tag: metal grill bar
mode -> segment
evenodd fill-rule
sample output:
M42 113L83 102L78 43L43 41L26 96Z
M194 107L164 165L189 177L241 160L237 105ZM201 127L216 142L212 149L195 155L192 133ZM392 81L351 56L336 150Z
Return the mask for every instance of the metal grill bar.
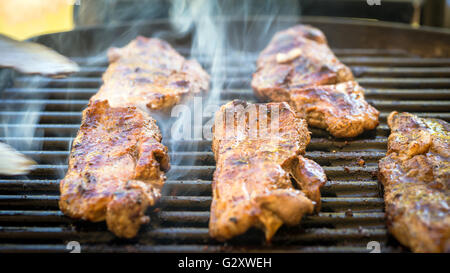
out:
M265 252L274 253L281 252L286 253L290 252L301 253L357 253L366 252L368 248L362 247L348 246L344 245L336 246L320 246L316 247L300 246L288 246L278 247L273 245L269 246L258 244L258 246L234 247L200 244L182 244L164 245L142 244L116 245L106 244L89 244L83 245L82 252L104 252L108 253L121 252L161 253L180 252L247 252L252 253ZM0 253L4 252L11 253L23 252L28 253L67 252L65 245L49 244L30 245L26 244L6 244L0 246ZM386 246L383 243L381 246L389 252L393 251L392 247Z
M92 88L8 88L4 90L5 97L15 96L17 97L26 98L29 100L37 98L46 97L47 99L36 102L36 104L41 104L45 105L55 100L66 100L67 108L71 107L74 102L76 104L81 103L86 104L91 96L96 93L98 89ZM433 88L412 89L374 88L366 88L365 95L368 98L376 98L390 96L390 98L403 98L407 97L409 100L420 99L448 99L450 96L450 90L443 88ZM232 99L238 97L244 99L250 99L254 100L253 91L246 89L231 89L223 91L222 96L223 99ZM80 114L78 111L73 114Z
M374 181L329 181L326 186L324 186L322 193L325 196L345 196L349 197L353 196L378 197L377 187L378 187L377 181L373 180ZM16 194L22 192L34 191L38 194L42 192L46 194L57 194L59 189L59 180L24 180L18 181L4 180L0 180L0 185L2 189L1 193L6 194ZM181 195L188 196L194 194L201 196L211 195L211 181L207 180L167 180L164 191L169 195Z
M343 241L358 242L363 241L367 243L367 238L371 238L379 240L386 236L386 230L382 228L361 229L357 228L347 228L343 229L329 228L311 228L307 229L302 229L301 232L287 232L280 231L278 235L273 239L273 243L278 244L295 244L300 245L312 242L317 243L334 243L337 241ZM12 227L2 227L0 230L0 239L7 241L20 239L37 240L47 239L52 240L58 239L67 240L76 237L81 237L83 243L109 243L115 239L114 235L106 232L90 231L77 231L72 228L62 227L22 227L18 228ZM154 242L166 241L183 242L198 242L210 244L217 244L209 236L207 228L159 228L141 231L142 237L149 238ZM256 244L261 242L260 234L255 232L247 234L245 240L238 243L242 245Z
M364 85L370 87L393 87L406 88L410 87L415 88L419 87L438 88L446 87L450 83L450 79L434 78L402 78L398 77L394 78L371 78L367 77L358 79L361 85ZM40 78L36 80L38 85L43 84L48 87L57 87L55 88L67 87L84 86L88 88L99 88L102 82L100 78L82 77L72 77L74 78L56 79ZM228 79L225 85L236 86L245 86L251 78L245 77L243 78L236 78ZM29 86L33 78L27 77L19 77L16 82L17 87Z
M348 160L354 163L354 158L359 158L363 159L367 162L370 161L375 163L385 155L383 152L336 152L334 153L330 152L310 151L306 153L306 157L322 164L323 165L333 160ZM185 152L169 153L171 160L177 162L181 165L187 165L183 162L193 162L197 161L197 163L205 165L215 165L213 153L209 151L205 151L203 152ZM69 155L69 151L23 151L21 152L35 160L38 160L42 164L57 162L64 162Z
M362 224L384 226L384 213L378 212L369 213L363 212L356 212L350 217L344 213L324 212L317 215L305 217L302 226L319 227L323 225L354 226L358 226ZM0 222L9 224L14 223L24 223L28 222L32 224L37 223L44 223L48 222L65 224L73 221L65 217L63 213L57 210L52 211L46 210L42 211L28 210L19 210L15 211L7 210L2 210L0 213ZM209 219L209 213L205 211L164 211L159 214L162 224L170 226L174 224L178 224L200 226L207 226Z
M367 211L376 210L381 211L383 207L383 199L378 197L322 197L322 211L335 211L351 209L363 211ZM0 195L0 207L13 205L14 206L18 206L39 208L43 207L57 209L58 207L59 195ZM161 200L161 207L165 209L185 209L187 208L195 210L208 210L211 202L211 196L163 196Z
M379 67L357 66L351 66L352 70L355 71L357 76L379 76L400 77L404 76L409 77L433 77L450 76L450 70L446 67L435 67L429 68L425 70L421 67ZM85 77L101 77L106 68L102 66L98 66L96 67L82 67L76 76ZM244 67L234 68L225 68L221 70L226 71L229 76L235 75L239 73L245 72L252 73L251 69Z

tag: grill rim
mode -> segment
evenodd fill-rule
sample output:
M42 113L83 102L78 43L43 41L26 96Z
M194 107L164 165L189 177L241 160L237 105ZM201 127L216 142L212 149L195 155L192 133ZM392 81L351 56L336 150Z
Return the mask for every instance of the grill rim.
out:
M295 24L301 23L306 24L311 24L322 30L331 44L336 44L336 40L333 33L325 31L330 27L335 28L344 27L356 29L361 29L375 35L370 35L371 39L382 37L385 39L390 39L390 43L386 43L384 47L380 47L373 41L367 42L359 48L370 48L375 49L380 48L397 50L401 49L413 54L421 56L450 57L450 30L435 27L425 26L414 28L410 25L406 24L380 21L374 22L363 20L338 17L310 16L294 17L296 16L285 16L276 19L280 22ZM149 21L143 21L128 23L115 24L111 26L99 25L82 27L69 31L57 33L41 35L29 38L30 41L42 43L56 50L64 55L75 57L64 50L56 41L64 39L64 35L90 35L88 39L93 39L93 34L102 31L117 31L125 33L119 29L124 29L129 31L128 36L147 35L151 35L156 30L172 30L171 26L167 19L162 18ZM170 37L162 37L175 47L181 42L190 44L189 37L183 37L180 39L174 39ZM221 20L239 25L243 20L234 16L228 16L226 17L217 17L216 20ZM270 19L270 16L248 16L248 22L265 22ZM437 54L432 52L438 45L446 50ZM107 41L105 42L108 46L123 46L124 44L117 44ZM382 32L384 36L373 34L379 31ZM354 39L353 43L357 44L359 42ZM179 52L184 55L189 52ZM409 38L406 40L400 40L405 37ZM95 51L90 50L91 56ZM396 35L402 33L404 37ZM395 44L400 41L402 44ZM421 46L427 49L429 50L424 50Z

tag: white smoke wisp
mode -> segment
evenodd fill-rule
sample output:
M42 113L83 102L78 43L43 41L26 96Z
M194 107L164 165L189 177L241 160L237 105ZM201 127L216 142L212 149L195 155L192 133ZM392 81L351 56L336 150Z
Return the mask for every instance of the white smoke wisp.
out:
M176 32L180 35L190 34L192 36L191 57L207 64L208 71L211 77L211 87L207 96L203 101L203 117L207 117L212 113L205 113L211 111L215 112L220 107L220 95L233 87L232 81L226 80L231 78L231 73L247 72L248 77L242 80L246 88L250 88L251 75L248 71L253 71L257 54L265 47L275 32L290 26L299 18L300 11L296 1L283 0L275 1L268 0L264 1L240 1L232 0L228 1L212 0L173 0L169 14L171 22ZM228 71L230 61L233 62L233 71ZM193 109L193 113L198 113L197 109ZM205 128L204 133L208 131Z
M197 59L207 68L211 78L210 90L203 100L202 109L190 109L195 121L199 119L194 116L200 114L204 118L211 118L203 126L203 134L197 132L198 128L194 126L194 139L198 139L198 134L207 140L211 139L211 127L214 121L214 114L219 108L221 104L221 95L231 89L250 89L251 73L253 71L257 54L265 47L275 32L291 26L299 19L299 7L295 1L284 0L274 1L269 0L263 1L240 1L232 0L228 1L212 0L173 0L169 14L172 25L178 35L191 35L191 58ZM191 123L190 114L178 115L178 119L186 119L175 123L172 132L183 131L187 123ZM236 74L249 76L239 79L237 88L231 79ZM188 140L191 136L191 132L187 131L183 133ZM171 147L171 151L177 151L177 145Z
M211 89L208 97L211 102L215 102L219 100L220 91L224 85L226 74L221 73L221 68L225 67L224 57L227 46L226 36L226 22L222 20L216 20L216 17L223 13L222 7L215 1L196 0L192 1L180 0L172 1L172 8L170 12L170 19L176 31L183 34L189 31L193 31L191 50L191 58L199 60L207 60L210 64L211 85Z
M14 77L15 73L10 70L2 70L0 73L0 83L6 83L5 86L0 87L0 95L5 100L0 109L0 140L5 143L0 143L0 174L13 175L25 175L31 170L36 163L19 152L20 151L37 151L42 149L43 143L38 138L43 136L43 131L37 128L36 125L40 119L40 114L44 107L45 94L32 94L33 103L21 103L25 96L29 96L27 90L32 90L42 85L41 76L28 76L28 83L24 86L17 86L11 85L11 81Z

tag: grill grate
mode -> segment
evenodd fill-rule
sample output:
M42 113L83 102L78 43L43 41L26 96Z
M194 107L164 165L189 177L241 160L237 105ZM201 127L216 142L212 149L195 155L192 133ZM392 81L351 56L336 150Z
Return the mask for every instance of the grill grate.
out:
M74 58L81 66L81 72L66 79L46 79L37 77L21 76L16 77L13 86L5 89L0 104L5 105L7 110L0 110L0 120L11 120L0 128L0 136L5 136L9 130L33 129L33 125L15 124L15 120L25 118L31 114L20 110L23 105L35 105L38 110L34 112L39 118L34 137L0 137L0 141L11 143L19 148L25 143L34 149L22 151L40 164L28 177L0 177L0 252L66 252L66 243L73 240L81 242L82 252L95 251L109 252L122 251L144 252L187 251L250 251L341 252L367 252L366 246L369 241L379 241L383 251L404 251L387 233L383 209L384 205L376 178L377 161L385 155L387 138L389 131L385 120L391 110L409 111L421 116L450 120L450 59L421 58L397 49L362 49L347 48L334 50L340 59L352 68L360 84L365 87L367 100L380 111L381 124L377 129L351 140L335 140L322 130L312 129L313 137L305 155L323 166L329 179L322 191L323 208L318 215L305 217L300 226L280 228L271 245L266 245L261 232L253 230L223 245L209 238L207 229L211 196L211 181L215 163L209 141L195 141L194 145L188 141L178 141L180 152L170 154L173 160L180 159L179 164L169 172L159 210L151 213L153 221L149 226L144 226L136 239L122 241L107 231L104 223L92 223L68 219L58 209L58 180L68 167L60 162L67 162L71 142L79 127L82 109L101 84L101 75L107 66L106 59L89 66L86 58ZM234 60L229 60L224 68L230 76L227 80L228 90L223 90L222 102L237 98L255 101L249 83L254 67L240 68ZM208 67L208 58L201 58L202 65ZM178 51L187 55L188 49L178 47ZM253 64L257 56L249 56L248 62ZM364 166L357 165L360 158L366 162ZM172 141L166 138L163 142L168 146ZM31 83L39 87L29 87Z

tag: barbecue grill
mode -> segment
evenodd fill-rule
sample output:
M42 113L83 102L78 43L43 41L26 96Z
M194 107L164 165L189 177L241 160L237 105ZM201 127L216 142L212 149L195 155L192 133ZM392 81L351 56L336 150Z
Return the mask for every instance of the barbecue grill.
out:
M74 220L64 216L58 209L59 180L67 169L67 160L71 143L80 125L82 110L101 84L101 76L108 64L103 50L112 45L121 46L138 35L152 36L155 31L163 31L164 37L182 54L189 57L191 38L171 36L170 23L165 20L110 27L83 28L69 32L40 36L33 40L51 47L76 61L82 67L80 72L64 79L53 79L9 73L2 81L0 118L6 122L0 126L0 140L18 147L33 147L22 152L39 163L30 175L21 177L0 177L0 252L68 252L67 243L74 240L80 243L82 252L219 252L224 251L269 252L368 252L367 243L373 241L379 242L383 253L406 251L387 232L382 191L377 180L377 161L385 155L389 129L386 124L386 117L392 110L412 112L422 117L450 120L450 33L433 29L414 29L402 25L313 17L300 20L319 28L325 33L334 52L342 62L351 67L359 83L366 88L366 99L380 111L381 124L374 130L352 139L334 139L323 130L311 129L313 135L305 155L323 166L329 179L322 191L322 208L320 214L305 217L298 227L281 227L271 244L266 244L262 232L254 229L224 244L211 239L208 234L209 209L211 201L211 182L215 164L210 140L178 140L178 151L170 153L171 159L177 162L169 172L161 200L156 210L149 212L153 222L142 227L137 237L130 240L119 239L107 230L105 224ZM237 59L226 59L227 88L221 92L221 103L234 99L256 100L249 84L257 56L256 52L245 60L252 65L241 68ZM36 105L38 124L18 124L13 121L31 114L23 110L27 105ZM8 136L8 130L27 130L36 129L33 137ZM207 70L210 66L210 56L203 56L199 60ZM169 147L175 141L165 136L163 142ZM238 27L243 22L230 18L231 22ZM264 22L263 17L249 19ZM123 44L114 44L119 36ZM299 22L292 19L292 25Z

